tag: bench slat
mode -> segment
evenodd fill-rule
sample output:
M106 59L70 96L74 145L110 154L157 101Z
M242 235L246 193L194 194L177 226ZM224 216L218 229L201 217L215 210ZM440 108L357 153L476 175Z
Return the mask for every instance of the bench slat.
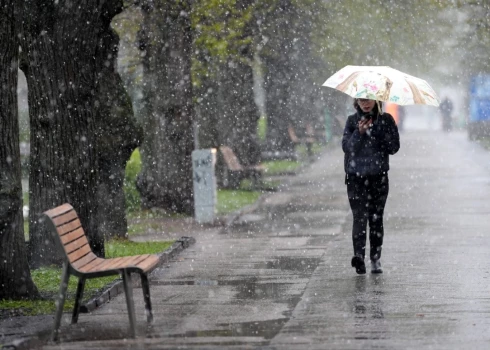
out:
M265 166L261 164L257 164L259 165L255 165L248 167L251 169L259 171L265 171Z
M79 267L78 270L85 273L89 271L89 270L102 264L105 260L105 259L97 257L97 258L88 263L84 265Z
M82 231L82 234L84 234L84 231L79 220L77 218L76 220L64 225L58 227L57 230L58 234L62 240L64 244L70 241L63 241L65 239L64 237L71 234L71 232L76 232L80 230Z
M143 255L130 256L124 258L126 259L119 261L115 266L114 264L113 268L123 268L131 266L136 266L136 265L150 255L148 254L145 254Z
M133 266L128 264L128 261L132 260L132 257L121 257L119 258L107 259L103 266L100 267L101 269L108 270L114 269L125 268L129 266Z
M80 271L85 272L96 272L109 270L113 269L116 264L121 260L126 259L123 257L118 257L120 258L105 259L99 264L89 267L85 267Z
M222 146L221 145L220 150L222 153L224 159L227 164L228 168L232 171L242 171L243 169L242 165L241 165L233 151L230 147L226 146Z
M79 249L85 245L88 245L89 243L85 235L83 235L83 236L77 239L76 240L64 245L65 250L67 254L69 254Z
M136 266L145 272L146 272L152 269L158 264L159 260L158 256L154 255L151 255L143 261Z
M59 206L55 208L45 211L45 214L49 216L52 219L54 217L58 216L71 210L73 210L73 208L70 204L66 203L64 204Z
M77 218L78 218L77 213L73 210L61 215L51 219L52 220L56 227L69 222Z
M83 257L89 253L93 252L92 251L88 243L79 249L69 254L67 254L69 262L71 263L78 260Z
M288 133L290 138L293 143L300 143L300 141L295 132L294 128L290 126L288 128Z
M68 244L73 241L85 236L85 234L83 228L80 227L75 230L71 232L60 237L60 239L62 243L64 246Z
M73 261L71 262L73 267L78 270L84 266L87 265L97 259L99 258L92 252L91 252L86 255L75 261Z
M80 272L87 273L91 273L102 272L112 270L121 270L127 268L138 268L145 272L152 268L157 264L159 260L158 256L150 254L141 255L124 257L117 258L105 259L97 258L97 261L93 261L79 268Z

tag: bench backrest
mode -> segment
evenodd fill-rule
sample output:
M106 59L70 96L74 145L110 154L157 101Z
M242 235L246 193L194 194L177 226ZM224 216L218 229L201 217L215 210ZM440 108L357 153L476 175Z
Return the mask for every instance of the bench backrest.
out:
M70 204L66 203L43 213L50 219L50 220L55 229L60 242L63 248L69 263L71 265L75 268L82 265L87 262L97 257L92 251L78 216L73 207Z
M293 127L291 126L289 126L288 129L288 133L290 138L293 143L299 143L300 141L297 136Z
M220 146L220 150L223 156L225 162L228 168L232 171L241 171L244 169L238 160L238 159L231 148L227 146Z

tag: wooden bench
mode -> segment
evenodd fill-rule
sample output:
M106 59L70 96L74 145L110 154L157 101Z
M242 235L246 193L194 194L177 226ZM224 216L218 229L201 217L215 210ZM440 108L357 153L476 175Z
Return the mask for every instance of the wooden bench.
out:
M307 136L302 138L299 138L296 134L292 125L288 126L288 133L292 143L296 145L305 145L306 147L306 153L307 151L309 157L313 155L313 144L315 143L315 139L313 136L309 136L313 129L310 125L307 125L306 132L307 130Z
M79 277L71 323L77 323L86 279L121 274L125 293L130 325L130 335L134 338L136 333L135 329L136 321L132 293L131 272L140 273L147 318L148 323L153 320L148 279L147 274L157 266L159 259L158 255L150 254L107 259L97 257L92 251L76 211L70 204L64 204L43 213L48 217L48 224L53 232L57 241L64 252L64 259L60 289L52 337L53 341L58 340L59 331L68 282L71 274Z
M238 188L242 179L247 178L251 178L252 180L253 186L256 186L261 180L264 169L265 168L261 165L243 166L239 161L235 154L231 148L227 146L221 146L219 148L224 160L225 166L221 181L223 186L226 188Z
M306 128L306 133L307 133L306 137L302 138L298 138L298 137L295 132L295 130L292 126L288 126L288 134L290 138L290 139L295 145L304 144L306 147L308 156L312 156L313 154L312 147L315 141L315 139L313 136L314 132L313 129L309 123Z

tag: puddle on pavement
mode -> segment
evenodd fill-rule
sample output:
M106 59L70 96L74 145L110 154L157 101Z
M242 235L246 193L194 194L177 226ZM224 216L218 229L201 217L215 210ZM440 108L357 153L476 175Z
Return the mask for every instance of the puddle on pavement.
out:
M169 335L169 337L177 338L198 337L260 337L267 340L271 339L279 332L289 319L290 318L285 318L279 319L261 321L246 322L240 323L218 324L215 326L223 328L211 330L188 331L182 334L177 334Z
M255 268L278 269L283 270L293 271L301 273L310 274L314 271L321 262L321 258L314 258L296 257L284 256L282 257L278 257L266 262L263 264L260 263L255 265Z
M185 285L208 286L231 286L235 288L237 293L233 299L240 300L259 300L270 299L274 302L287 302L292 308L296 305L300 298L300 295L293 295L287 292L293 283L265 282L261 282L257 277L250 277L250 278L235 280L201 280L179 281L156 281L151 284L158 285Z
M298 272L296 273L310 275L317 268L321 261L321 258L289 257L283 256L285 257L278 257L268 261L260 262L255 264L253 268L260 269L277 269ZM219 286L217 285L245 286L249 289L256 289L254 288L249 288L253 285L267 286L265 285L287 285L292 283L263 283L255 277L249 277L251 278L235 279L208 280L204 279L181 280L167 281L152 281L152 285L202 285ZM299 279L304 276L298 276Z

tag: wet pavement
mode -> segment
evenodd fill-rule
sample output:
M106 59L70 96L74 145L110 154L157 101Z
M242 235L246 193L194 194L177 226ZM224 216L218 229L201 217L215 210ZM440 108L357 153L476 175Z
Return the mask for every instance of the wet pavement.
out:
M421 132L402 133L402 149L391 159L390 192L385 214L385 240L382 259L384 273L380 275L356 275L349 262L352 255L351 220L344 183L342 150L330 149L300 174L286 179L279 192L266 195L256 210L243 215L227 230L213 229L195 233L196 243L167 265L152 274L150 283L155 319L152 325L146 326L141 290L134 291L138 325L137 339L126 339L128 324L124 295L120 295L90 314L81 314L78 325L68 325L69 315L65 315L60 344L44 344L44 349L99 349L126 348L143 349L412 349L486 349L490 347L490 232L490 153L468 141L464 133Z

